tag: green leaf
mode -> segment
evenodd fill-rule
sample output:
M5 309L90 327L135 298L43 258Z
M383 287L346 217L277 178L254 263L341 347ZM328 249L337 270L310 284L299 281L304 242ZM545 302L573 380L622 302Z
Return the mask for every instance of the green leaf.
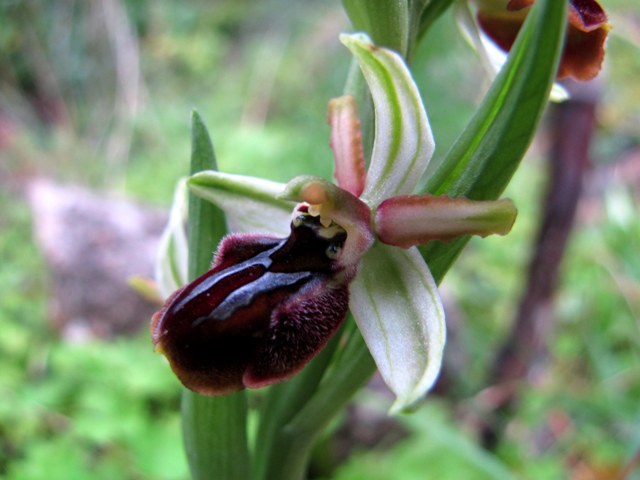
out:
M505 65L491 87L473 118L429 180L427 189L430 193L463 196L474 199L496 199L505 188L532 140L547 102L559 60L566 21L566 3L548 0L536 2L531 10Z
M343 5L356 31L365 32L373 39L376 45L394 50L404 57L407 53L409 34L409 8L407 0L343 0Z
M431 388L440 370L445 339L444 313L436 284L417 249L413 248L407 250L391 247L378 243L362 259L361 270L351 286L351 298L350 307L360 331L385 382L397 397L390 413L396 413L409 407L417 401Z
M251 466L247 443L246 428L247 406L244 392L220 397L205 397L185 389L182 400L183 434L186 452L193 479L200 480L219 478L234 480L245 480L251 478L250 473ZM223 212L214 205L191 194L189 198L189 275L192 279L209 269L212 251L226 232L226 227ZM191 174L216 168L214 151L208 132L199 115L195 111L192 116L192 143Z
M427 33L435 21L450 7L454 0L431 0L427 2L426 7L421 11L418 19L416 19L418 24L415 32L418 42Z
M386 198L396 195L411 194L426 169L435 147L433 137L420 95L409 70L401 57L389 50L373 45L367 36L362 34L341 35L340 39L354 55L359 63L372 95L375 112L375 139L364 191L362 198L371 206L376 206Z
M506 187L532 140L549 97L549 93L554 80L563 43L566 20L566 3L555 0L538 0L531 10L520 32L507 61L488 92L479 109L467 127L429 180L426 191L437 195L462 196L473 199L496 199ZM469 237L464 237L447 244L432 243L421 249L436 278L441 278L466 243Z
M285 188L284 184L258 178L207 170L194 175L187 181L190 191L200 197L216 205L225 212L229 223L230 230L240 232L262 232L283 235L287 235L289 231L289 223L293 204L278 197Z
M194 279L208 270L212 259L212 253L220 240L227 232L224 212L214 205L193 195L189 195L188 210L189 220L188 224L189 266L189 278ZM192 115L192 148L190 172L192 175L203 170L216 170L217 166L213 146L207 129L198 113L194 111Z

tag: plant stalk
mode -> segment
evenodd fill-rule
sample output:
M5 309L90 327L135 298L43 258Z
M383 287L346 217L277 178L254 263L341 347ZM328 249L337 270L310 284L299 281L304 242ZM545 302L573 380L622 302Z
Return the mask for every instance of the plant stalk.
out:
M185 389L182 398L182 424L185 449L193 480L223 479L228 480L251 480L251 465L247 442L247 400L244 392L218 397L206 397ZM212 204L189 193L188 235L189 257L189 277L191 281L209 269L213 250L226 232L226 225L224 213ZM216 161L212 143L204 123L197 113L192 113L192 149L190 174L194 174L206 169L217 169Z

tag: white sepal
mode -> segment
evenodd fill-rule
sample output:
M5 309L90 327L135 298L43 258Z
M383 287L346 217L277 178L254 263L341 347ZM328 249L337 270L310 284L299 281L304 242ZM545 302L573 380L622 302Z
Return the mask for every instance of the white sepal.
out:
M187 196L186 179L181 179L177 184L168 222L162 234L155 262L155 279L162 297L166 298L177 289L186 283L188 266L188 245L185 224L187 213Z
M351 287L351 310L382 377L397 397L389 413L397 413L411 407L432 387L440 371L446 334L443 308L435 282L426 264L415 247L405 250L376 243L363 257L360 270Z
M268 233L283 236L288 235L291 212L294 204L277 198L284 190L285 184L275 182L254 177L223 173L211 170L198 173L188 180L189 189L196 195L215 204L226 213L229 231L247 233Z
M359 33L350 35L344 34L339 37L358 61L368 85L373 99L375 115L375 136L371 160L362 199L372 207L377 206L384 199L396 195L411 194L426 169L435 149L435 145L432 133L419 91L403 59L396 53L388 49L376 47L365 34Z

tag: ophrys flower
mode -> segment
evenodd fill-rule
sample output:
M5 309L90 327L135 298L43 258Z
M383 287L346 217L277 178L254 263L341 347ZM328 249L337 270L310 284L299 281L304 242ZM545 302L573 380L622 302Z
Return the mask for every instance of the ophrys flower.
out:
M224 239L216 253L212 270L175 293L154 317L152 327L153 341L167 357L184 385L205 394L220 394L241 388L261 386L293 376L326 342L345 318L348 305L383 377L397 397L393 410L403 409L416 401L431 387L439 372L445 340L444 314L436 284L415 245L435 239L444 240L463 234L507 233L515 219L515 209L510 201L483 202L412 194L433 155L434 141L419 93L402 59L391 51L375 47L365 35L343 35L341 39L359 62L372 94L375 110L375 138L368 170L365 165L359 125L352 96L342 97L330 103L329 119L337 185L318 177L300 176L285 186L259 179L210 171L195 175L187 182L192 191L224 208L231 224L241 231L263 230L259 233L234 234ZM289 225L289 235L283 239L264 234ZM282 220L293 207L292 221Z

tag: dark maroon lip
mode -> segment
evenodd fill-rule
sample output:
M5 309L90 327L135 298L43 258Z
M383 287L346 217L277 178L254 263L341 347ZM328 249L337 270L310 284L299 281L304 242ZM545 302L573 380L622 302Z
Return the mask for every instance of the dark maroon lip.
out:
M172 295L152 320L153 341L161 352L167 356L173 370L186 387L211 396L249 387L259 387L285 379L297 372L322 348L344 319L348 308L348 286L351 276L343 274L337 260L347 235L338 227L329 239L320 234L323 228L318 217L311 216L306 205L299 205L288 237L280 239L257 235L236 234L225 237L221 243L210 270Z

